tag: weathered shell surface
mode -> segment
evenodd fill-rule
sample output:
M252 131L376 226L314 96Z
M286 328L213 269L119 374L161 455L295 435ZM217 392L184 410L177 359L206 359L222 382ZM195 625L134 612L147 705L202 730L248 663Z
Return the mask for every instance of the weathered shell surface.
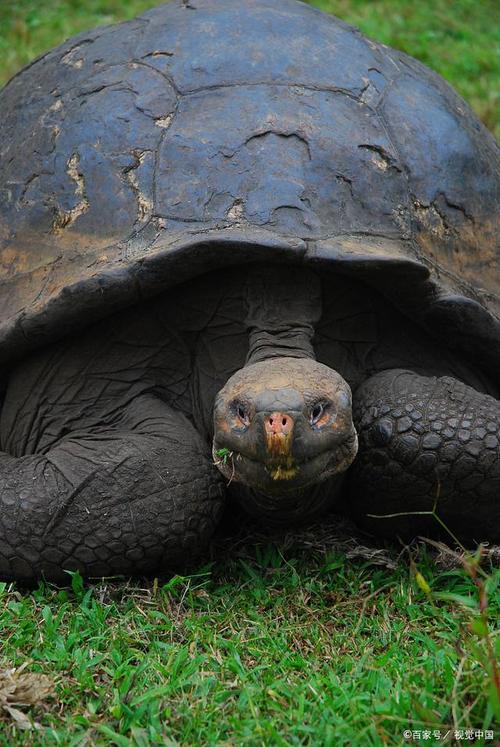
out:
M498 243L498 149L492 137L466 105L441 78L410 57L372 41L340 21L294 0L173 0L132 21L80 34L26 67L0 92L0 289L0 354L4 361L91 320L210 268L259 258L337 264L339 269L376 286L412 317L492 371L500 368Z

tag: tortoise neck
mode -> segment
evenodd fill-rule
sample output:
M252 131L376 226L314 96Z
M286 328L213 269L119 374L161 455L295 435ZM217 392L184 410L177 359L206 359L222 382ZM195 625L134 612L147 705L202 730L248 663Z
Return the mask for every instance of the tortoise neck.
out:
M246 282L246 296L247 314L245 322L249 337L249 348L245 366L271 358L290 357L316 359L312 342L316 324L321 315L321 284L316 274L306 268L281 265L258 265L249 267Z

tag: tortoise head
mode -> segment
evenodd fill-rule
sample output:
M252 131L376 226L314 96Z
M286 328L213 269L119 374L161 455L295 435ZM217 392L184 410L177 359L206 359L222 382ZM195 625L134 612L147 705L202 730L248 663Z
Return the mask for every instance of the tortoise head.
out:
M219 392L215 400L213 456L218 468L229 480L240 483L252 489L251 494L258 493L259 513L287 511L287 506L293 505L293 513L297 515L297 500L306 495L313 487L346 470L354 460L357 452L357 436L352 419L350 386L337 372L314 360L281 357L270 359L249 365L236 372ZM304 500L304 513L308 513L306 500Z

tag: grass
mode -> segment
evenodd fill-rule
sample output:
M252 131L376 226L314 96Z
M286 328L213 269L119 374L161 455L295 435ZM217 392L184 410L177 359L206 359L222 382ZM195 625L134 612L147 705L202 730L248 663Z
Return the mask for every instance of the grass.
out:
M35 591L0 583L0 744L5 745L333 745L401 745L405 729L414 731L410 744L448 744L465 740L466 729L493 730L498 699L493 673L494 647L499 655L499 639L493 631L500 615L499 572L478 577L476 565L444 569L430 552L420 549L394 563L394 553L353 558L343 549L301 543L290 546L262 536L239 545L189 576L138 583L109 581L86 585L75 575L66 590L43 584ZM498 68L498 6L490 0L421 0L417 4L398 0L317 0L315 4L359 26L368 35L409 52L443 74L467 99L490 128L500 132L495 112ZM55 0L42 4L35 0L4 0L0 5L0 81L6 80L33 57L82 29L129 18L157 3L153 0ZM21 679L31 673L32 689L21 692ZM493 744L482 737L475 744Z
M470 104L488 127L500 137L500 124L498 113L498 80L500 72L500 7L496 0L395 0L312 0L311 4L332 13L357 26L367 35L415 56L445 77ZM34 0L3 0L0 6L0 84L8 79L32 58L77 32L96 26L130 18L160 3L156 0L50 0L44 3Z
M451 743L454 729L493 729L495 700L484 630L478 623L477 589L473 578L462 569L440 570L429 553L420 549L417 564L404 562L390 568L376 566L369 560L349 560L343 552L281 548L271 541L256 541L198 570L195 575L139 585L104 582L86 587L76 575L70 590L43 585L30 594L5 584L0 587L1 661L15 667L27 662L30 671L48 675L55 684L54 698L34 706L30 714L41 726L31 732L30 745L94 745L401 745L404 730L430 731L426 744ZM487 615L492 622L500 617L499 572L486 578ZM3 745L24 745L25 734L6 716L1 723Z

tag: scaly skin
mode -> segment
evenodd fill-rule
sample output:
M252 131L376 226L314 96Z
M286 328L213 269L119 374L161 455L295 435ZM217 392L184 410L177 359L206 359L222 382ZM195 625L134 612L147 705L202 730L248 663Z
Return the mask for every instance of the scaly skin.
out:
M2 454L0 460L0 577L30 581L44 576L57 581L68 580L64 570L78 570L88 576L141 573L171 568L203 550L217 521L222 504L223 482L212 464L207 447L185 416L173 410L154 396L144 395L133 401L113 427L93 428L64 437L45 454L17 458Z
M500 402L450 377L423 377L406 370L389 370L371 377L355 392L353 417L359 436L359 454L351 470L351 492L348 509L358 522L374 533L391 537L399 535L409 538L419 534L436 533L441 527L432 516L413 515L379 519L371 518L367 514L378 515L435 510L453 533L466 542L500 541Z

